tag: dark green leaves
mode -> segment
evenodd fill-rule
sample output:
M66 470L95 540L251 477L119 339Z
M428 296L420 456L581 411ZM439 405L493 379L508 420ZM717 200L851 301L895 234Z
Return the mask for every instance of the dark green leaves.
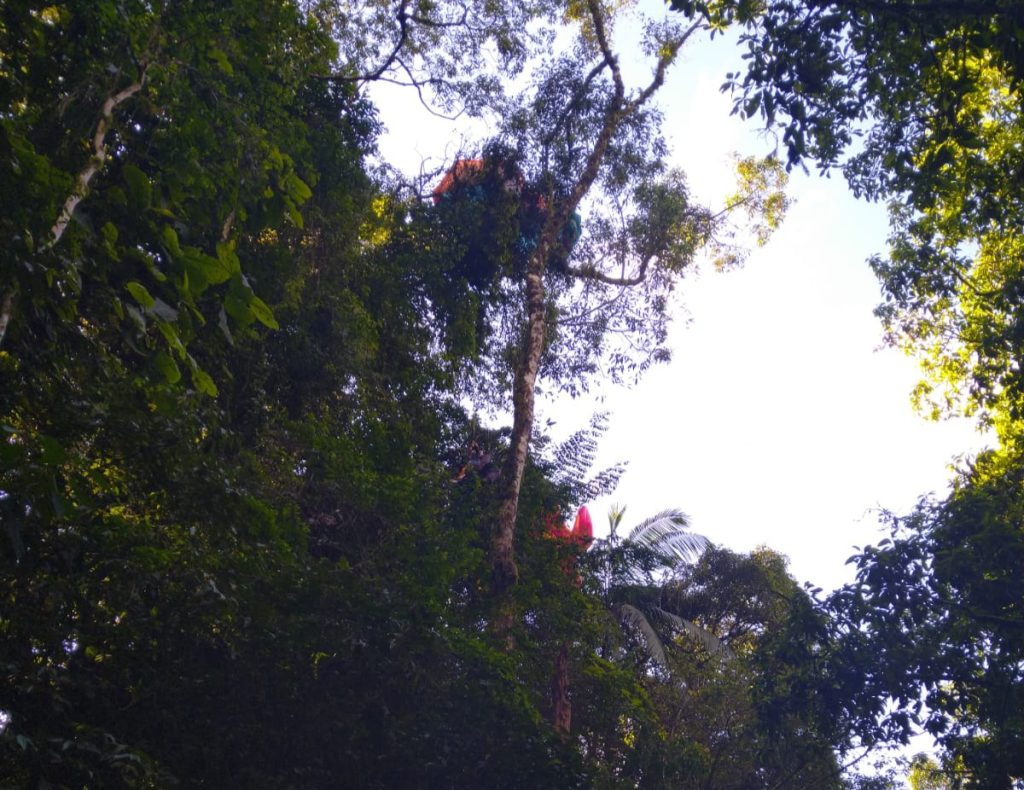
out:
M128 196L131 201L133 210L143 210L150 207L152 199L152 189L150 181L144 172L134 165L128 164L123 169L123 174L129 189Z

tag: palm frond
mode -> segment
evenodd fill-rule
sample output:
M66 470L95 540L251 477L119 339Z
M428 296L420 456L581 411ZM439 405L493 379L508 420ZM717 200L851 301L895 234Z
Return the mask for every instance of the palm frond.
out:
M677 509L669 509L660 512L646 519L635 527L630 533L627 540L656 552L670 556L680 561L689 561L695 559L711 542L704 536L689 532L689 516Z
M670 624L677 632L686 636L700 644L710 655L732 660L733 654L726 644L710 631L686 619L658 607L654 607L654 612L657 616Z
M620 616L624 625L640 633L643 638L647 648L647 652L650 658L661 667L667 668L667 661L662 641L646 616L637 608L629 604L621 604L620 609Z

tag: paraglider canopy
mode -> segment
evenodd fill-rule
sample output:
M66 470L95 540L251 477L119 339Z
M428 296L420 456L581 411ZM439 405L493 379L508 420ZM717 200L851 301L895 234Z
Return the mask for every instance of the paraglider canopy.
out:
M460 159L455 162L432 193L432 198L435 205L443 199L451 196L458 186L472 184L482 180L484 159Z
M435 205L457 193L460 187L476 186L481 185L493 174L497 183L509 194L520 195L526 181L519 167L513 163L503 159L493 160L478 158L476 159L460 159L455 162L432 193L432 198Z
M583 546L589 546L593 539L593 527L591 517L587 508L583 506L579 508L571 533L571 536L574 541Z
M584 506L579 508L571 531L559 517L548 522L549 536L561 542L575 545L585 550L589 547L593 539L593 527L591 517L587 508Z
M525 258L536 248L550 208L548 196L535 185L528 185L521 169L511 158L494 153L486 154L481 158L457 159L431 194L433 205L438 206L457 200L466 200L481 206L497 203L500 196L510 196L518 204L517 217L519 228L517 247L519 256ZM555 249L551 251L550 267L564 271L569 256L582 235L582 217L574 211L562 229Z

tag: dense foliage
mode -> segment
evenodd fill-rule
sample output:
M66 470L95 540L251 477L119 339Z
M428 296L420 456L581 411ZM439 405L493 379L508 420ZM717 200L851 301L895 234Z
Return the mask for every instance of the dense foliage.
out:
M865 681L863 724L870 731L880 715L884 725L873 737L902 738L920 724L946 747L943 769L951 786L1002 788L1024 784L1020 712L1024 681L1020 637L1024 624L1019 583L1024 534L1018 500L1024 418L1022 325L1024 197L1021 186L1024 7L1010 0L952 3L929 0L842 0L709 3L673 0L673 7L716 23L741 24L746 64L728 78L740 115L759 119L779 135L791 165L815 160L822 169L840 166L855 193L888 202L892 228L888 253L872 260L884 297L877 311L890 341L920 359L925 376L914 394L920 408L932 417L967 413L994 430L999 444L961 469L953 491L944 502L927 501L906 518L893 518L894 538L855 557L859 582L834 597L832 606L847 625L843 636ZM886 694L896 699L895 709L883 709Z
M857 741L901 737L923 688L928 728L947 746L955 775L988 787L1021 773L1021 699L1019 455L1015 450L1016 351L990 334L1014 335L1013 256L996 257L986 243L970 251L1003 290L982 308L961 298L936 304L996 350L969 369L971 403L1004 419L1005 451L978 458L949 500L899 520L896 542L859 557L860 582L822 606L787 574L784 559L766 548L739 556L694 537L674 510L591 547L552 539L551 524L615 485L622 468L590 469L602 421L556 445L532 424L532 396L538 379L574 392L601 376L629 379L662 358L673 290L703 248L723 266L736 262L727 216L746 213L762 241L785 213L784 173L776 160L740 160L740 189L720 211L692 203L682 174L667 168L657 112L648 102L697 25L651 25L649 82L627 87L607 33L615 8L591 2L184 2L8 0L0 5L0 627L0 776L4 787L596 787L843 788L842 761ZM402 80L449 110L501 113L502 123L474 155L515 165L541 214L524 218L521 198L436 203L372 161L379 124L364 87L375 80ZM961 252L996 218L949 207L962 178L992 184L999 212L1016 210L1011 202L1019 54L998 26L965 64L964 109L987 153L965 174L930 173L931 204L901 181L912 233L940 235ZM752 11L702 7L713 23L763 21L757 42L774 42L788 4ZM890 321L927 337L915 298L894 287ZM584 240L568 255L564 230L583 199L589 210ZM516 575L495 586L494 537L505 536ZM485 428L469 408L514 408L512 428ZM575 32L565 57L543 58L557 24ZM838 130L789 156L823 155ZM938 279L895 275L891 282L939 289ZM879 723L886 694L899 706Z

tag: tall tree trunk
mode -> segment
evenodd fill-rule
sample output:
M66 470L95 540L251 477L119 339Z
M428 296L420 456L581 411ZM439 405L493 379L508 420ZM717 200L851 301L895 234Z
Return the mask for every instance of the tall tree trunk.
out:
M535 388L546 335L546 295L543 279L550 251L554 249L568 220L595 182L613 136L625 120L641 109L663 84L666 69L688 37L703 25L700 21L695 22L677 39L663 47L651 82L628 102L617 58L610 47L605 26L605 15L598 0L586 0L603 58L591 75L607 68L612 73L613 93L605 110L601 128L579 176L566 197L547 218L536 249L528 262L526 278L527 313L527 333L515 373L513 388L514 418L509 450L504 470L504 489L497 523L492 541L492 590L502 600L495 628L508 635L514 613L506 594L519 580L514 555L514 537L520 491L527 458L534 418Z
M572 712L568 692L569 685L568 680L569 661L568 652L568 643L563 643L555 662L555 670L551 685L552 703L552 723L555 730L564 735L569 734L571 727L571 718Z
M549 247L545 232L529 261L526 277L527 305L527 330L513 385L513 401L514 417L509 449L504 470L504 489L497 523L492 543L492 585L494 593L500 597L518 581L518 571L514 556L514 537L520 491L527 458L535 411L535 387L546 335L546 296L543 280L543 275Z

